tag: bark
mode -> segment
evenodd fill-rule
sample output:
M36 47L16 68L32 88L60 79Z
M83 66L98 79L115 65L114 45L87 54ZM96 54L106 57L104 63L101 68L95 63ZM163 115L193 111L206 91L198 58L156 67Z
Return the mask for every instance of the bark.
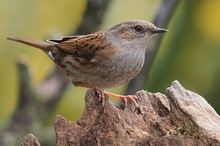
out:
M220 145L220 117L204 98L197 94L182 87L178 81L174 81L171 86L172 87L167 88L167 96L160 93L153 93L146 91L140 91L136 93L138 100L139 108L136 110L133 104L129 103L127 107L117 106L108 100L108 97L105 98L105 102L104 106L99 99L95 89L88 89L85 99L86 103L83 114L77 122L68 121L63 117L57 114L55 121L56 144L59 146L80 146L78 145L87 146L98 146L113 145L122 146L127 145L131 146L156 145L169 146L176 145L180 146L182 145L186 146L201 145L199 146L208 145Z

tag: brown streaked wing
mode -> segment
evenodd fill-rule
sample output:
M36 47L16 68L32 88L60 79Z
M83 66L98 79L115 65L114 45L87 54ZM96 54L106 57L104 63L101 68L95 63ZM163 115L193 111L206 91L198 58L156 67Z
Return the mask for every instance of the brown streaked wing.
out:
M60 38L62 39L49 39L46 41L50 42L55 43L57 44L54 44L64 51L71 54L75 54L75 45L74 47L75 41L81 36L66 36L64 37Z
M100 43L103 42L102 38L96 39L98 38L98 34L89 34L91 35L86 35L72 36L64 37L59 40L54 40L52 39L47 41L52 42L59 43L54 45L58 46L61 50L62 50L73 55L75 55L78 57L84 58L87 60L91 60L94 56L96 53L96 52L100 46Z

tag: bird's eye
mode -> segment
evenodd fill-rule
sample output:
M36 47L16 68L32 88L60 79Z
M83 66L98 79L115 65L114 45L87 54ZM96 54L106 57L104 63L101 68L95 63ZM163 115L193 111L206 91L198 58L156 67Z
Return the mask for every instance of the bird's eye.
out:
M135 31L138 32L143 32L143 27L139 25L138 25L134 27Z

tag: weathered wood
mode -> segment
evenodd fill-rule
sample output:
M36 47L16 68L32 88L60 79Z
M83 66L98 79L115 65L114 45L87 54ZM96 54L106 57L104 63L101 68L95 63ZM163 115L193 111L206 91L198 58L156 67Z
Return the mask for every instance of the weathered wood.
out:
M94 89L88 90L85 98L86 104L82 117L76 122L67 121L66 119L61 116L57 116L55 122L55 129L57 140L57 146L83 145L87 146L118 145L116 146L125 145L163 145L167 146L176 145L180 146L182 145L186 146L199 145L220 145L220 118L211 106L207 102L204 98L197 94L183 88L178 81L174 81L171 86L172 87L167 88L167 96L160 93L152 93L145 91L140 91L135 94L138 96L138 102L140 106L136 111L134 105L130 104L124 108L121 106L118 107L113 104L106 98L104 106L102 104L99 100Z
M40 146L40 143L38 142L38 138L37 138L32 134L28 134L24 137L24 141L19 145L22 146Z
M82 117L76 122L68 121L60 115L56 116L55 124L56 142L58 146L82 145L89 146L96 146L115 145L119 146L130 145L140 146L145 145L158 145L169 146L176 145L180 146L207 145L214 146L220 145L220 117L204 98L197 94L182 87L178 81L174 81L171 86L172 87L167 88L167 96L160 93L152 93L145 91L140 91L136 93L138 99L139 109L135 110L135 106L129 103L127 107L123 108L123 106L116 106L109 101L107 96L104 105L102 103L99 99L95 89L90 89L88 90L85 98L86 104ZM29 134L21 145L39 145L37 140L34 136Z

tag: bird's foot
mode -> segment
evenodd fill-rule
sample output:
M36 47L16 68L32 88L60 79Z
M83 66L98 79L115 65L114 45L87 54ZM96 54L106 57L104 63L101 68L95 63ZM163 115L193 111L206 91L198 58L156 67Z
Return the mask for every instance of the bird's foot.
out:
M115 94L110 92L104 91L105 90L98 88L100 87L95 87L90 85L79 83L72 83L76 86L79 86L89 88L94 88L97 94L98 94L99 100L100 102L101 100L103 107L105 103L106 95L104 94L107 94L109 96L120 99L122 100L126 108L127 104L128 100L129 101L133 103L134 104L136 109L140 108L139 107L138 103L135 101L138 99L137 96L133 95L124 95L126 96Z
M98 95L100 103L101 101L102 103L103 107L105 103L106 96L103 90L97 87L94 87L95 90Z
M134 95L126 95L124 96L120 96L120 97L123 102L126 108L127 104L128 100L129 101L133 103L137 109L139 106L136 101L137 97Z
M104 93L112 97L114 97L122 100L126 108L127 104L128 100L129 101L133 103L134 104L136 109L140 108L139 107L138 103L135 101L138 99L137 96L133 95L125 95L125 96L112 93L105 91L104 92Z

